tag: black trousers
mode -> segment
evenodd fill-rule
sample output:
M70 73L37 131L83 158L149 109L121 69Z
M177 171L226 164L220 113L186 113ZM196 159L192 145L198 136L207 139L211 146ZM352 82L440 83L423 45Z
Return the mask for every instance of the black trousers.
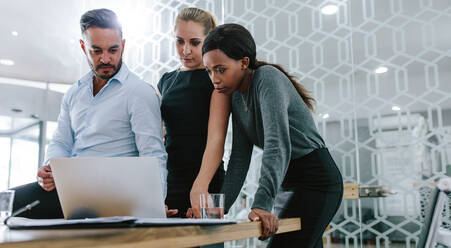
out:
M338 209L342 200L343 194L343 186L342 177L335 163L327 149L323 148L314 151L298 159L291 161L286 176L276 197L275 202L275 211L279 218L301 217L301 230L293 232L276 235L270 243L269 247L291 247L314 248L323 247L322 240L322 234L334 216Z
M60 204L56 189L52 191L48 192L41 188L37 182L32 183L12 188L12 190L15 190L15 195L13 203L13 211L14 211L31 203L36 200L40 200L40 204L34 207L30 210L26 211L18 216L23 217L37 219L47 219L64 218L63 213Z

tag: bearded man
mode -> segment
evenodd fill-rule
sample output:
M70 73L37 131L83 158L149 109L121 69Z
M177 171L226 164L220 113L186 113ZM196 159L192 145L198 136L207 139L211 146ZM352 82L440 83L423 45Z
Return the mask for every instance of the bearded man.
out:
M163 187L163 200L166 195L166 179L167 171L166 166L167 154L163 145L160 106L160 100L154 88L129 70L122 60L122 56L124 51L125 41L122 37L122 29L115 13L107 9L97 9L89 11L82 15L80 22L82 37L80 44L91 70L69 89L63 98L58 119L58 126L48 147L44 164L39 168L37 182L24 185L15 188L14 210L24 206L36 200L40 200L40 204L29 211L25 212L19 216L31 218L64 218L57 194L51 168L50 160L54 158L85 157L113 157L150 156L158 158L159 162ZM81 184L84 178L80 178Z

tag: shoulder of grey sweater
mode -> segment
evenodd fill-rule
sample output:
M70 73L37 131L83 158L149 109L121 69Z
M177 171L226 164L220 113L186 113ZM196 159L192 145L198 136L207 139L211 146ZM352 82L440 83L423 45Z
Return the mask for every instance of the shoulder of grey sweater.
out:
M284 88L291 85L291 83L288 77L281 71L273 66L269 65L265 65L260 67L256 70L255 76L257 80L255 80L257 85L257 90L261 90L271 88Z
M264 95L269 96L267 93L271 92L271 98L278 98L282 97L286 99L287 94L290 94L293 86L288 78L283 72L278 69L274 67L269 65L265 65L258 68L256 72L255 84L254 89L257 95L262 96Z

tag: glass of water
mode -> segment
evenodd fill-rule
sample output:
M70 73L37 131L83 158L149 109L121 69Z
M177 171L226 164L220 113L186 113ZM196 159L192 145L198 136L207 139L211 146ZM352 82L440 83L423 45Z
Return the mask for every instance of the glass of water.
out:
M200 197L200 206L201 210L202 218L215 219L223 219L224 217L224 194L201 194Z
M0 224L3 223L4 220L12 214L13 203L14 195L14 190L8 190L0 192Z

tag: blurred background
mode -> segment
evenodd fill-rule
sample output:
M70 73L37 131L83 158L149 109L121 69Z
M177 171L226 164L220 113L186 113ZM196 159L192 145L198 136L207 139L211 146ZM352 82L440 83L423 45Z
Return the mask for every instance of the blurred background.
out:
M208 10L215 15L219 23L240 23L249 29L256 39L259 59L283 65L288 71L296 75L305 87L310 90L317 101L316 109L313 114L319 129L340 169L345 183L353 183L362 186L383 186L396 195L344 200L339 211L323 237L325 247L415 247L423 222L428 200L437 179L450 172L451 150L451 0L197 0L177 1L161 0L95 1L65 0L16 0L0 2L0 190L34 181L55 127L62 95L89 69L79 44L80 37L79 18L85 11L95 8L110 8L118 14L127 41L124 57L129 68L150 84L155 85L162 74L180 66L174 47L173 23L177 12L184 7L196 7ZM251 169L242 192L228 217L245 218L257 186L262 150L254 149ZM226 243L226 247L261 247L267 244L254 239ZM449 199L443 214L443 227L451 229L451 207ZM226 145L226 161L230 152L230 138Z

